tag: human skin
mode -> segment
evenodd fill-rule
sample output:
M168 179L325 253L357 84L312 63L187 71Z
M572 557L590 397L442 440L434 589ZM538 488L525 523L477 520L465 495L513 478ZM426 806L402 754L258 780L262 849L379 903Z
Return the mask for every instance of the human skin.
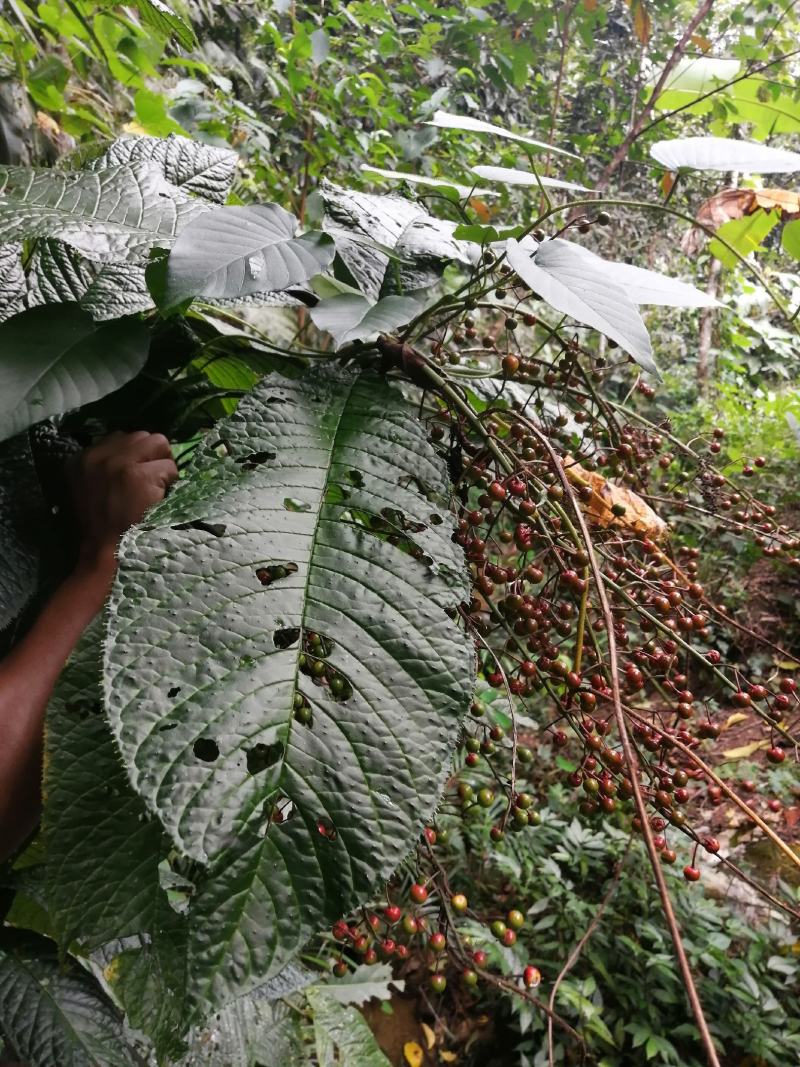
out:
M0 858L9 857L29 835L39 818L43 727L47 704L60 672L86 627L101 610L109 593L117 565L116 553L121 535L143 517L148 508L160 501L179 475L166 437L140 431L111 435L73 460L67 471L73 513L78 527L79 551L75 566L44 606L31 627L0 664L0 718L4 740L0 748Z

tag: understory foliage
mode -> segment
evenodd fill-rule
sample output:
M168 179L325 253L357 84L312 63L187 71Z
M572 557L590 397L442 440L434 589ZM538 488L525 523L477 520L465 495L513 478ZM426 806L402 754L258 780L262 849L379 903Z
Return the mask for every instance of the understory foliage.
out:
M233 149L165 127L88 144L53 169L0 165L0 621L12 639L71 560L57 465L64 456L112 430L152 429L170 436L183 475L173 491L122 539L112 599L65 669L47 713L41 830L9 866L0 966L0 1028L13 1054L34 1067L133 1064L387 1065L356 1006L389 994L390 964L417 959L412 981L467 1015L492 992L510 993L519 1054L532 1062L692 1063L743 1052L777 1067L798 1051L795 966L782 955L799 908L791 884L763 885L736 867L704 825L699 799L728 800L796 867L797 855L715 766L714 742L739 714L758 724L749 755L784 771L794 758L799 707L792 651L772 643L752 668L738 654L743 628L703 571L730 544L760 554L790 583L800 567L800 541L789 518L751 487L766 458L728 460L721 426L685 441L649 405L662 370L658 339L719 306L715 294L629 261L617 223L630 209L692 224L694 216L667 204L590 194L576 153L433 101L415 144L436 130L464 166L457 177L418 173L399 176L422 195L381 194L324 174L324 157L308 154L300 193L277 166L259 186L264 144L240 165ZM709 172L792 173L800 155L757 139L693 136L658 140L650 154L665 176ZM777 948L703 899L694 883L717 868L745 881L768 913ZM138 46L143 24L191 45L194 31L163 3L142 2L124 50L114 20L93 23L102 51L159 61ZM605 910L608 924L584 953L613 990L563 958ZM717 248L753 280L744 231L716 231ZM615 891L565 900L558 920L549 910L569 878ZM319 28L304 36L296 73L327 58ZM755 1019L741 1038L730 999L780 1028L779 1040ZM789 337L796 325L784 291L766 286ZM653 1013L635 1015L638 988L652 974ZM90 120L71 100L62 109L76 136ZM162 115L144 85L136 91L136 113ZM660 306L654 343L640 307ZM38 78L60 93L77 73ZM674 863L686 881L670 904ZM486 215L493 192L510 213ZM278 86L284 108L302 85ZM702 95L683 79L671 91ZM550 155L569 170L554 178Z

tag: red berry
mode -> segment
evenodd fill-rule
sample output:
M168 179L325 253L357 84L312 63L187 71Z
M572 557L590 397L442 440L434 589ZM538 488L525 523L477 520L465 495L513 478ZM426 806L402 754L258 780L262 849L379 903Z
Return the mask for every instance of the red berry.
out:
M407 945L401 944L396 947L396 956L401 959L407 959L409 955L409 950Z
M506 490L502 483L498 481L493 481L488 488L488 492L491 497L498 501L504 500L506 496Z
M371 965L377 962L378 957L375 948L369 948L364 957L364 961L366 965Z
M785 759L785 753L781 748L774 746L766 751L766 757L769 762L776 764L782 763Z
M506 928L501 938L503 946L510 947L516 943L517 937L516 932L510 928Z
M391 924L393 924L399 921L402 915L401 908L397 905L389 905L384 910L384 915L387 921Z
M436 831L431 827L425 827L424 832L425 837L428 844L432 846L436 843L437 838Z
M456 912L462 913L466 911L468 906L468 901L466 896L461 893L457 893L451 899L451 905Z
M414 883L410 888L410 895L413 901L419 904L424 903L428 897L428 890L422 885L418 883Z
M437 953L443 951L446 946L446 942L445 935L438 931L431 935L429 941L429 945L432 950Z
M333 964L332 972L338 978L343 978L348 972L348 968L346 962L339 960Z
M396 949L396 942L390 938L386 938L381 943L380 947L382 952L386 955L392 955Z
M435 993L439 994L443 993L446 987L446 979L444 975L436 973L432 975L430 979L430 984L431 988Z
M686 881L691 882L695 882L699 880L701 876L701 873L699 869L690 865L686 865L683 870L683 874Z
M720 843L716 838L708 837L703 839L702 843L704 848L710 853L715 854L719 852L720 848Z
M346 922L339 920L332 926L332 934L335 939L340 940L345 940L349 934L349 928Z
M477 967L483 967L487 961L487 953L482 950L476 950L473 954L473 960Z
M528 964L523 971L523 981L527 989L528 988L535 988L541 983L541 974L538 968Z

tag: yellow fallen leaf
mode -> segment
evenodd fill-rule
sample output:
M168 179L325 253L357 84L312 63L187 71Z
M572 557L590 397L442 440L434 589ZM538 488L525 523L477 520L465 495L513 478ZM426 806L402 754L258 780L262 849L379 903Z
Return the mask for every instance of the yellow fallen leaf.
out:
M442 1062L448 1063L452 1063L456 1062L457 1058L457 1054L452 1051L442 1050L439 1055Z
M420 1024L425 1038L427 1050L432 1050L436 1040L435 1034L431 1027L424 1023Z
M403 1051L405 1060L409 1067L422 1067L424 1056L423 1050L417 1042L409 1041L404 1044Z
M790 660L784 660L777 662L776 666L782 670L797 670L800 665L800 663Z
M767 210L771 210L776 208L786 215L795 215L800 213L800 194L793 191L775 188L770 189L753 190L753 197L756 206Z
M770 747L770 742L767 740L760 740L743 746L722 752L723 757L730 760L743 759L753 755L756 752L762 749Z
M691 41L704 52L709 51L712 46L712 41L708 38L702 35L696 34L691 34Z
M730 715L726 721L723 728L726 729L741 722L748 720L748 714L741 712L737 712Z

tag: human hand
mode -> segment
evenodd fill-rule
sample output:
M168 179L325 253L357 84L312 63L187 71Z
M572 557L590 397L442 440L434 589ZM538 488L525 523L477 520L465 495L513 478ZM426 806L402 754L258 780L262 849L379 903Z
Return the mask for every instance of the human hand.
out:
M83 452L72 461L69 468L74 514L80 531L80 563L113 568L118 540L128 528L141 520L148 508L162 500L168 488L179 477L168 439L160 434L138 431L131 433L115 433Z

